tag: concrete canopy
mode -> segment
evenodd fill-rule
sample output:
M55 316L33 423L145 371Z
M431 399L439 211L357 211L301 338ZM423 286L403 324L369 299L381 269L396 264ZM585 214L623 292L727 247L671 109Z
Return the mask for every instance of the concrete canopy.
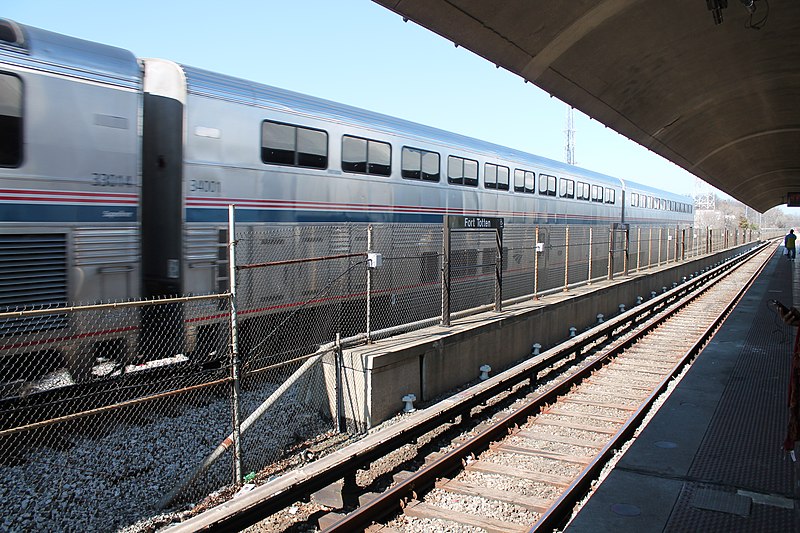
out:
M760 212L787 201L788 192L800 192L800 3L796 0L754 0L755 13L751 16L741 0L706 0L729 5L718 12L725 20L716 26L713 14L703 0L582 0L556 1L526 0L373 0L531 82L602 123L673 162ZM761 29L752 29L766 16Z

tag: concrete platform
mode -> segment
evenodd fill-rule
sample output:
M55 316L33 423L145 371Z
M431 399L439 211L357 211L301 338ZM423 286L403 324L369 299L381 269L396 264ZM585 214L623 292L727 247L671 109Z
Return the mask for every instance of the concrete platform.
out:
M570 533L609 531L618 532L684 531L721 532L800 532L800 463L794 463L782 447L786 434L788 414L787 398L790 357L794 331L783 324L766 302L776 298L787 305L800 304L800 262L790 262L776 252L762 274L724 324L720 331L699 356L678 386L566 530Z

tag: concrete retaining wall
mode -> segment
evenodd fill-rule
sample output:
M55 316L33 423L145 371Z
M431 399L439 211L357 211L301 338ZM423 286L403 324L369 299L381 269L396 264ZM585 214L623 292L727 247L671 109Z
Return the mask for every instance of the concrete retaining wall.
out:
M387 420L403 409L403 395L413 393L419 401L426 401L478 379L480 366L487 364L496 372L507 368L529 356L532 344L539 343L544 350L569 338L569 327L576 327L579 333L597 324L597 315L613 316L619 312L619 304L624 304L629 310L639 296L649 300L652 291L662 293L662 287L672 288L673 283L752 247L753 243L686 262L664 266L659 269L586 286L510 307L500 313L489 312L455 321L447 328L438 326L393 337L372 344L344 350L342 355L341 386L343 397L341 403L348 427L366 429ZM324 360L325 379L329 386L329 400L332 412L336 412L336 392L329 385L337 382L335 360L332 354Z

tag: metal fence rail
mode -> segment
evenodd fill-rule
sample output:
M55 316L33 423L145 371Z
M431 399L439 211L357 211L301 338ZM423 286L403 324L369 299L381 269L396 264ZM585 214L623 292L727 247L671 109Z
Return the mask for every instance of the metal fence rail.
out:
M321 365L325 357L341 365L341 346L441 323L444 269L450 268L450 312L462 314L707 254L759 238L757 234L682 227L533 226L505 225L501 242L493 233L457 233L445 248L443 226L384 224L233 226L228 231L230 260L220 260L220 279L232 280L230 292L204 296L80 306L9 309L0 314L0 496L4 529L33 529L113 529L157 513L163 505L195 500L310 446L320 437L366 429L347 427L341 413L343 397L363 397L364 391L345 390ZM503 302L496 302L496 269L499 265Z

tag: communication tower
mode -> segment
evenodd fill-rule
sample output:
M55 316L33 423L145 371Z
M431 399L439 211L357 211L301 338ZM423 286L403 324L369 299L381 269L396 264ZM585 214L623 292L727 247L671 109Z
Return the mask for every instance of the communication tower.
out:
M716 202L716 196L709 185L699 178L695 178L695 185L694 195L695 203L695 208L703 210L716 210L715 200Z
M575 151L575 135L573 109L571 106L567 106L565 137L565 161L567 164L574 165L576 164Z

